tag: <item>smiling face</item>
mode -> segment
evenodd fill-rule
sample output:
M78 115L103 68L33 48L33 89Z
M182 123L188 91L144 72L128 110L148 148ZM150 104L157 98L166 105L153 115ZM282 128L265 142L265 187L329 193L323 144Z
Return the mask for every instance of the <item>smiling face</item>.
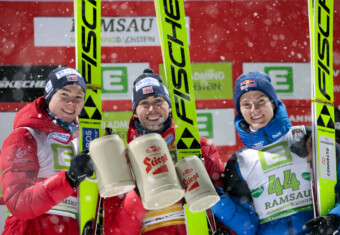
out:
M72 84L74 85L67 85L60 89L53 95L49 104L49 108L52 113L63 120L69 124L74 121L81 111L83 106L85 97L85 93L83 89L80 85Z
M152 131L159 130L163 127L164 123L168 118L171 111L171 109L168 103L163 97L157 96L150 96L146 98L141 100L140 100L136 108L134 115L135 118L138 118L142 126L147 129Z
M274 116L274 106L267 95L259 91L249 91L241 96L240 101L240 109L243 116L246 122L250 125L251 129L256 130L266 126L270 122Z

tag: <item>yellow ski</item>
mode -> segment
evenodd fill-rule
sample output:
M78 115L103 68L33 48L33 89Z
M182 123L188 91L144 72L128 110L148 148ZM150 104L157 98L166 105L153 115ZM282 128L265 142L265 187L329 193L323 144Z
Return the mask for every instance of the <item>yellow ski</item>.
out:
M89 149L89 143L94 139L102 136L101 122L102 118L101 99L101 36L100 32L101 18L101 0L74 0L74 10L76 49L76 67L86 80L87 86L87 90L85 100L84 107L79 118L79 150ZM80 234L92 234L93 225L95 218L98 200L98 184L85 180L80 184L79 191L79 208Z
M177 156L178 160L193 155L202 156L201 150L194 94L192 80L190 59L184 8L184 4L183 0L169 0L167 1L155 0L155 5L161 44L165 73L172 105L172 114L175 124L175 135L177 151ZM203 234L209 234L208 226L205 212L194 213L189 211L187 205L185 205L186 223L188 234L198 235Z
M312 85L312 119L313 141L313 186L315 190L313 195L314 201L314 212L315 216L325 216L335 205L336 164L335 137L334 97L333 88L333 12L334 4L333 0L308 0L309 8L310 41L311 47L311 63Z

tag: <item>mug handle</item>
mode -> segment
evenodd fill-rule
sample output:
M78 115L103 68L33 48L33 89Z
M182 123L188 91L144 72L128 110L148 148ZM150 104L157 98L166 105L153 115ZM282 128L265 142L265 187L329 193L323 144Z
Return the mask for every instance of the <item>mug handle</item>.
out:
M86 177L85 180L86 180L93 183L98 183L97 179L95 175L95 171L94 174L90 177ZM105 130L105 136L113 134L112 133L112 128L106 127ZM93 160L92 162L92 166L94 165ZM89 152L90 158L91 156ZM92 160L92 158L90 159Z

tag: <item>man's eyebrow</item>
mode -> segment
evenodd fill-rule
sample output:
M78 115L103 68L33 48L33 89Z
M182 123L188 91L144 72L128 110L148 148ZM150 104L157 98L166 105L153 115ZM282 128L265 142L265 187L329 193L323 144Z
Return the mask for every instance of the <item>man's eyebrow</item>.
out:
M71 89L70 89L66 87L63 87L58 90L68 91L66 92L71 92ZM87 94L82 90L79 92L77 93L81 94Z
M259 95L261 96L254 98L257 99L264 98L268 97L269 98L267 95L263 94L264 95ZM245 102L249 101L250 98L245 98L241 100L239 101L241 102Z

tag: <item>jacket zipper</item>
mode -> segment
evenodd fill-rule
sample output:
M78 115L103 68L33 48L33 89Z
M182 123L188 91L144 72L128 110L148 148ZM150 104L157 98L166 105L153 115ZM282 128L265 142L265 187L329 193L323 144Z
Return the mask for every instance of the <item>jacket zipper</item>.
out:
M288 220L289 234L292 235L293 235L293 231L292 226L291 218L289 215Z
M265 131L264 132L264 137L267 141L268 143L272 143L272 138L267 135Z

